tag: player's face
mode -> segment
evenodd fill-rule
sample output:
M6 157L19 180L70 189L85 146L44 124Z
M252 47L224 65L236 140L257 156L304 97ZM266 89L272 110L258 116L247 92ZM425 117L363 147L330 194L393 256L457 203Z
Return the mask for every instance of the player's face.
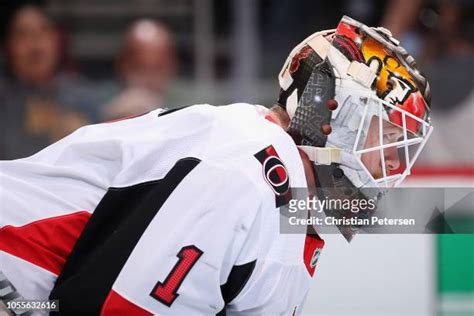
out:
M362 154L361 159L364 164L375 179L383 178L383 174L381 154L381 150L375 150ZM383 148L383 154L385 161L386 175L390 175L390 171L398 169L400 166L400 161L397 147L395 146ZM379 117L374 116L370 124L367 137L364 145L364 149L381 146L380 142ZM403 137L403 131L400 127L396 126L389 122L383 120L382 129L383 127L383 144L388 144L396 142Z

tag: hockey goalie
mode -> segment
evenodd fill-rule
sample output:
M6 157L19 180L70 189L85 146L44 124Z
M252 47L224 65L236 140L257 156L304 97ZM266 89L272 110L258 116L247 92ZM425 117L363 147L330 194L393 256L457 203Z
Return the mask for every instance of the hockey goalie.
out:
M289 202L293 188L374 188L385 190L397 185L406 177L432 130L429 115L430 92L428 84L413 60L386 29L370 27L344 16L336 29L312 34L291 52L279 75L280 92L276 105L271 108L243 103L217 107L203 104L169 110L158 110L133 118L83 127L29 158L0 162L0 299L4 302L18 299L39 300L58 299L60 313L66 315L292 315L301 313L324 241L310 228L307 234L284 234L280 232L279 208Z

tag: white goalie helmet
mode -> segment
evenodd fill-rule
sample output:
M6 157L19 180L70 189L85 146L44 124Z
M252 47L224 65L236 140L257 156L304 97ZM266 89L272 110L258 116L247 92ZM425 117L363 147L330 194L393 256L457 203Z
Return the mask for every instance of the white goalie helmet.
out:
M278 104L285 108L290 117L289 134L314 163L316 171L316 179L319 186L338 187L349 184L356 188L374 188L383 189L399 185L410 171L433 129L429 118L430 90L427 80L419 71L414 60L384 28L369 27L348 17L343 17L336 29L314 33L293 49L279 74L280 92Z

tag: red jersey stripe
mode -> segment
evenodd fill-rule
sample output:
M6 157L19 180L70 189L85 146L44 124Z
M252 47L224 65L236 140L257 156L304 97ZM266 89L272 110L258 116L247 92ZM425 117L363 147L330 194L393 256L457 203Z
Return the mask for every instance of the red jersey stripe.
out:
M129 301L113 290L111 290L108 295L102 308L100 316L127 316L131 315L138 316L148 316L153 314L145 310Z
M17 227L8 225L0 228L0 250L20 258L49 271L57 275L59 275L67 258L91 215L88 211L79 211L70 214L48 218L32 222L23 226Z

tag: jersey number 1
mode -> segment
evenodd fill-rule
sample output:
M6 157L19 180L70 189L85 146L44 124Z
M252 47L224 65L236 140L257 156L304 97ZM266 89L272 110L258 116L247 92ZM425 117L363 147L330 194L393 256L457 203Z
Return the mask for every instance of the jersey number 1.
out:
M164 282L158 281L150 294L151 296L169 307L179 295L177 291L191 269L203 253L200 249L193 245L182 247L177 256L179 259L166 278Z

